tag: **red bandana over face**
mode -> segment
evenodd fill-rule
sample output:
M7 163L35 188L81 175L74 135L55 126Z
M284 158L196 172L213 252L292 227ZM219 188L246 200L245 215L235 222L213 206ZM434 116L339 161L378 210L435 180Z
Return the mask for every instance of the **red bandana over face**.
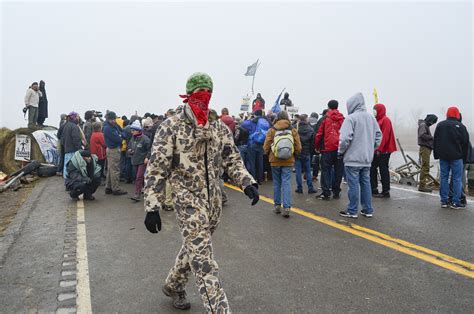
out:
M201 92L196 92L190 95L180 95L181 98L184 98L183 103L188 103L197 119L198 125L204 125L208 122L209 104L212 94L213 93L206 91L199 91Z

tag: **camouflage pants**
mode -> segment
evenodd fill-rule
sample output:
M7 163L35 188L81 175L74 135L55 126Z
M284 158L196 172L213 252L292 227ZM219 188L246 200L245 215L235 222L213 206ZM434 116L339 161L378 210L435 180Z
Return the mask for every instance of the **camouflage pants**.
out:
M183 239L183 243L174 265L171 269L166 280L167 284L177 291L183 291L191 272L194 274L201 298L207 313L231 313L226 295L218 279L218 266L214 259L211 239L219 221L220 211L211 215L205 210L190 208L184 208L178 207L176 211L178 223Z
M422 188L426 187L427 182L429 179L430 167L430 163L431 149L428 148L420 145L419 150L419 155L421 166L420 176L419 183L419 187Z

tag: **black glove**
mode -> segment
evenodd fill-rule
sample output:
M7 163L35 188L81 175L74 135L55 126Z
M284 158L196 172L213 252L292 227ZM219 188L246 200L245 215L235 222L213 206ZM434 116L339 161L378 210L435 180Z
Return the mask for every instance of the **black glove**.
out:
M152 233L158 233L158 231L161 231L162 224L161 222L161 218L159 212L160 211L155 211L151 212L147 212L144 223L146 227L147 230Z
M250 199L254 199L253 200L251 204L252 206L256 204L259 200L259 195L258 191L257 186L253 185L248 185L244 190L245 195L247 195Z

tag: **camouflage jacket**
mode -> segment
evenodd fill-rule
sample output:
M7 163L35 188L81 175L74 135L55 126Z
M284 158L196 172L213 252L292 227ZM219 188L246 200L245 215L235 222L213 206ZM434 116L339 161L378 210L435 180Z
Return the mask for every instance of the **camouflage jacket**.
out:
M217 114L211 110L209 121L205 126L197 126L195 117L189 106L185 106L179 114L169 118L161 124L156 133L152 147L152 153L147 168L147 173L145 179L145 211L155 211L160 209L165 200L165 181L170 180L173 202L177 210L191 207L210 210L222 208L222 193L220 185L220 175L221 169L225 170L232 180L239 183L243 189L249 185L256 183L252 177L245 168L240 156L239 152L234 143L232 135L228 128L219 120Z

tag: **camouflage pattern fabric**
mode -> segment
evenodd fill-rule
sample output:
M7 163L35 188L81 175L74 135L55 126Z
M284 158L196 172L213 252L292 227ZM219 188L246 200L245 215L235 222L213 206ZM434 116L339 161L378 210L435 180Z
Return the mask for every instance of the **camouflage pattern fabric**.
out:
M188 79L186 86L186 90L187 94L190 94L199 88L208 88L212 93L213 87L213 82L210 76L205 73L198 72L193 74L192 74Z
M222 313L230 312L227 298L218 279L218 264L214 261L211 237L219 222L222 209L222 191L220 183L220 169L225 169L230 178L235 182L240 182L243 189L249 185L256 183L245 168L230 131L217 117L215 112L210 113L208 123L204 126L197 126L196 120L187 104L179 114L169 118L161 124L156 133L145 180L145 211L155 211L160 209L166 198L166 179L171 185L172 197L178 223L183 239L183 245L176 259L175 265L170 271L166 282L177 291L184 289L191 271L195 276L201 297L207 312Z

